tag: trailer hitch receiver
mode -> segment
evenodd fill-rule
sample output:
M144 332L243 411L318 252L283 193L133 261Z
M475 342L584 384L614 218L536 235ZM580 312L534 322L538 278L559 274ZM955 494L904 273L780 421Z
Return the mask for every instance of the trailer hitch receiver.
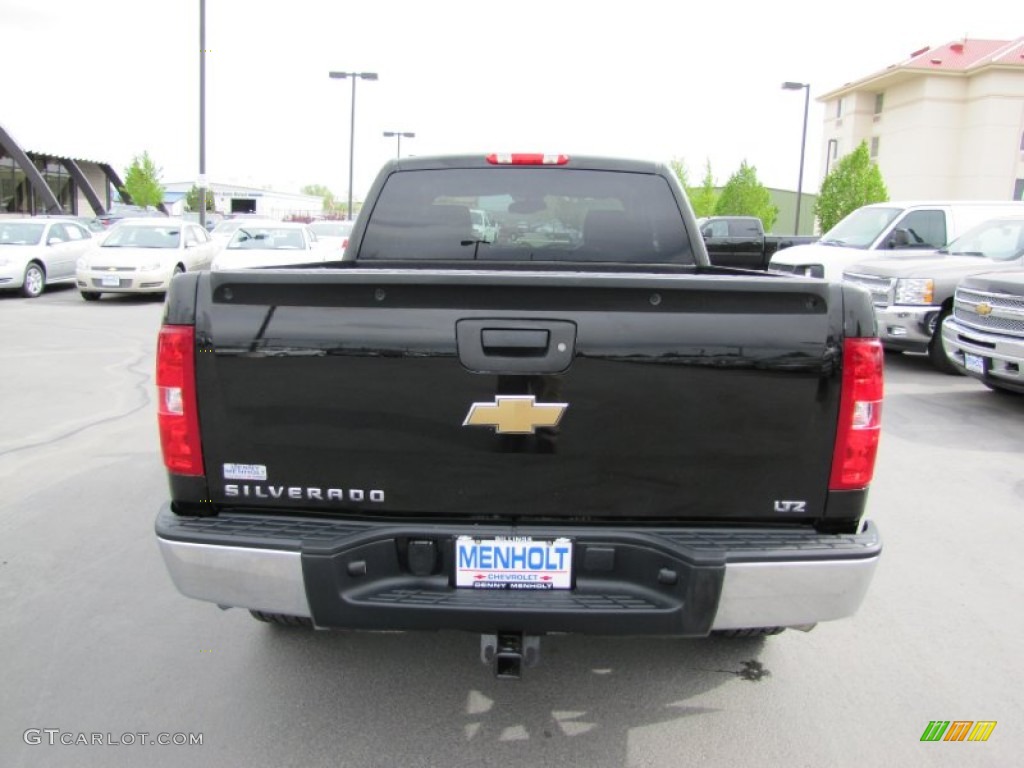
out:
M500 632L495 635L481 635L481 659L483 663L492 665L496 677L500 679L520 679L522 667L535 667L539 662L540 637L527 635L517 632Z

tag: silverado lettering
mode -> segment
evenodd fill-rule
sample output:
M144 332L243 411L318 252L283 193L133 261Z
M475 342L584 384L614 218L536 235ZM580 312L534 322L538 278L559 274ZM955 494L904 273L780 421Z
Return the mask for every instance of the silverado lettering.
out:
M798 276L711 266L697 220L675 175L662 163L576 156L495 154L485 157L402 158L385 164L370 190L341 259L313 265L187 273L173 279L159 336L157 372L160 437L171 495L156 517L156 535L171 578L183 594L283 625L361 630L458 630L480 634L482 656L500 676L513 677L538 659L540 636L553 632L688 637L770 634L854 615L866 594L882 549L877 527L864 517L880 432L883 357L869 293L859 286ZM358 480L363 490L335 487L339 471Z
M383 503L385 499L383 490L372 490L368 492L360 489L351 489L304 487L267 486L244 484L224 484L224 496L232 498L240 497L271 498L278 499L286 496L291 499L302 499L322 501L342 501L346 499L355 502L368 501L376 503Z

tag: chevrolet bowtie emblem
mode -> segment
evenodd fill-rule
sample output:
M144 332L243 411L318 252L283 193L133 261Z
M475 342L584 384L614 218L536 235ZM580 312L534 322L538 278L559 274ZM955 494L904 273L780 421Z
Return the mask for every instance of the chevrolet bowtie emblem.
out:
M992 306L986 302L982 302L977 304L975 308L977 313L982 316L987 316L991 314L993 310Z
M534 434L537 427L553 427L558 424L568 404L564 403L536 403L534 396L498 396L494 403L473 403L462 426L492 426L497 434Z

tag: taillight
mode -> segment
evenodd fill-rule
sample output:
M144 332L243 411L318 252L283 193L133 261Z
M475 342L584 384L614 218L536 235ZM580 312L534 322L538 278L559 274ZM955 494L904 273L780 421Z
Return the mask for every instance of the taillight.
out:
M346 249L348 245L349 241L350 240L346 237L341 241L340 248L342 250Z
M839 417L829 486L830 490L848 490L865 488L872 479L880 433L880 423L883 394L883 365L884 355L880 341L876 338L846 338L844 342L842 366L842 389L840 400Z
M177 474L198 476L204 474L196 399L195 372L195 338L193 326L164 325L160 330L158 342L156 376L158 395L158 420L162 451L166 469Z
M498 165L567 165L569 158L567 154L521 153L493 153L486 156L487 163Z

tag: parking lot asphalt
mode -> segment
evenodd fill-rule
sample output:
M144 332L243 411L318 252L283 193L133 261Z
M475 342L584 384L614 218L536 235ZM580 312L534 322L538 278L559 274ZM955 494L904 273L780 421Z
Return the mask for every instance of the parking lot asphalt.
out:
M992 393L973 380L936 374L923 357L887 355L883 437L868 513L881 529L885 551L864 605L853 618L760 640L673 640L563 636L544 638L541 665L514 682L496 680L478 658L478 637L455 633L370 634L282 630L178 595L166 573L153 536L154 517L167 492L155 425L153 358L162 305L152 300L120 296L86 304L73 288L55 288L36 300L0 296L0 670L0 766L19 766L585 766L1006 766L1018 764L1024 746L1019 647L1024 631L1024 572L1018 548L1024 536L1024 398ZM987 743L925 743L920 736L932 720L997 722ZM202 744L150 744L158 734L201 734Z

